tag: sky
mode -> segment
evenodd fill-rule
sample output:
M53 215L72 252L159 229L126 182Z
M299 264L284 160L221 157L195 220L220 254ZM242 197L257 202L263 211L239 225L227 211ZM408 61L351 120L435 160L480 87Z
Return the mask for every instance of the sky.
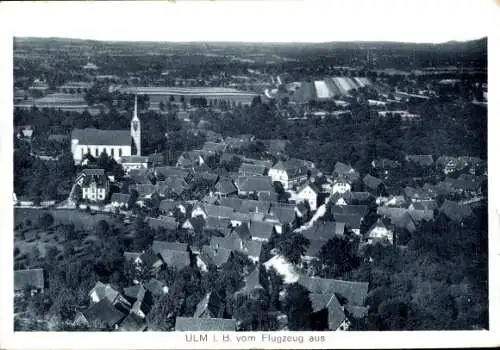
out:
M194 1L164 1L93 2L87 1L63 2L32 2L0 3L0 14L2 21L14 36L27 37L60 37L102 40L149 41L229 41L264 42L317 42L340 41L391 41L439 43L454 40L461 41L481 38L487 36L489 23L487 19L491 11L500 10L493 0L309 0L240 1L236 0Z

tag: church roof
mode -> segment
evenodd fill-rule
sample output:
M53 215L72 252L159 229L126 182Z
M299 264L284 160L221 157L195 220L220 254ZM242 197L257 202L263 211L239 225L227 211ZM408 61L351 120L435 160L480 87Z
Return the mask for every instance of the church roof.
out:
M72 140L78 140L78 143L82 145L107 145L126 146L130 146L132 142L132 138L129 130L101 130L93 128L87 128L85 129L73 129L71 135Z

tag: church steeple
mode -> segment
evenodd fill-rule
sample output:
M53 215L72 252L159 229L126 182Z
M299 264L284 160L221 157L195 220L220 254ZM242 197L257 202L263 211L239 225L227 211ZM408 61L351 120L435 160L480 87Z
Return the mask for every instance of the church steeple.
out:
M137 156L141 156L141 130L140 121L138 117L138 110L137 95L135 95L134 110L133 119L132 117L131 126L131 134L134 144L136 148L136 154Z

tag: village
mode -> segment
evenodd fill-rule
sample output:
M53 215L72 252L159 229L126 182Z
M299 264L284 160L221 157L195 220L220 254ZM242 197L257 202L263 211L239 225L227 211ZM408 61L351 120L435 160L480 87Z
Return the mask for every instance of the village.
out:
M474 230L487 201L487 164L485 159L471 154L406 153L388 159L392 151L369 152L362 160L335 155L317 163L313 147L296 152L289 137L265 139L252 134L218 132L214 125L223 124L225 112L273 106L280 121L300 130L300 123L338 123L341 118L355 118L361 104L372 118L382 118L396 129L409 130L422 119L413 107L439 95L453 96L449 81L437 78L424 89L392 89L382 76L342 76L300 83L284 82L286 74L278 74L260 92L237 90L245 84L221 87L136 87L118 88L125 100L121 117L127 128L71 127L71 133L50 134L53 152L33 152L33 138L39 130L29 125L16 125L14 138L19 152L26 152L37 162L57 164L45 173L68 181L55 184L54 189L34 196L14 192L15 230L15 270L16 314L21 328L24 313L32 313L44 320L49 330L115 330L120 331L357 330L383 323L381 313L387 318L412 312L398 310L402 301L392 295L393 306L383 308L382 273L366 272L372 266L383 269L406 254L427 248L423 233L441 228L460 235L467 230ZM175 113L176 119L165 118L168 131L155 137L173 142L170 121L188 130L189 139L202 140L174 153L167 147L162 151L147 145L152 140L150 111L166 116ZM65 83L52 97L59 99L54 106L39 107L59 109L59 113L105 113L83 99L78 103L62 99L66 95L84 95L101 83L93 72L96 83ZM470 98L474 108L485 108L486 86L476 83L477 94ZM35 105L23 96L16 107L33 111ZM96 64L88 63L82 68L86 72L98 70ZM27 192L44 184L42 175L38 185L23 185ZM68 271L52 266L54 261L67 263ZM366 63L373 65L373 54L369 52ZM68 285L79 291L72 298ZM66 283L64 294L55 291ZM460 286L464 279L457 277L455 283ZM201 113L201 119L195 124L196 113ZM54 292L57 297L43 297Z

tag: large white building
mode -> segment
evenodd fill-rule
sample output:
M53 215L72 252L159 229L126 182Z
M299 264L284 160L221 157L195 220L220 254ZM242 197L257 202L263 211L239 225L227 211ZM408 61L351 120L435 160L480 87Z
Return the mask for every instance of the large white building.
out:
M137 96L135 99L134 114L131 123L131 127L130 131L124 130L102 130L93 128L79 129L73 129L71 136L71 150L75 164L80 164L87 154L97 158L103 153L105 153L120 163L122 157L128 157L132 155L132 144L134 144L136 150L135 155L141 156L141 127L137 112Z

